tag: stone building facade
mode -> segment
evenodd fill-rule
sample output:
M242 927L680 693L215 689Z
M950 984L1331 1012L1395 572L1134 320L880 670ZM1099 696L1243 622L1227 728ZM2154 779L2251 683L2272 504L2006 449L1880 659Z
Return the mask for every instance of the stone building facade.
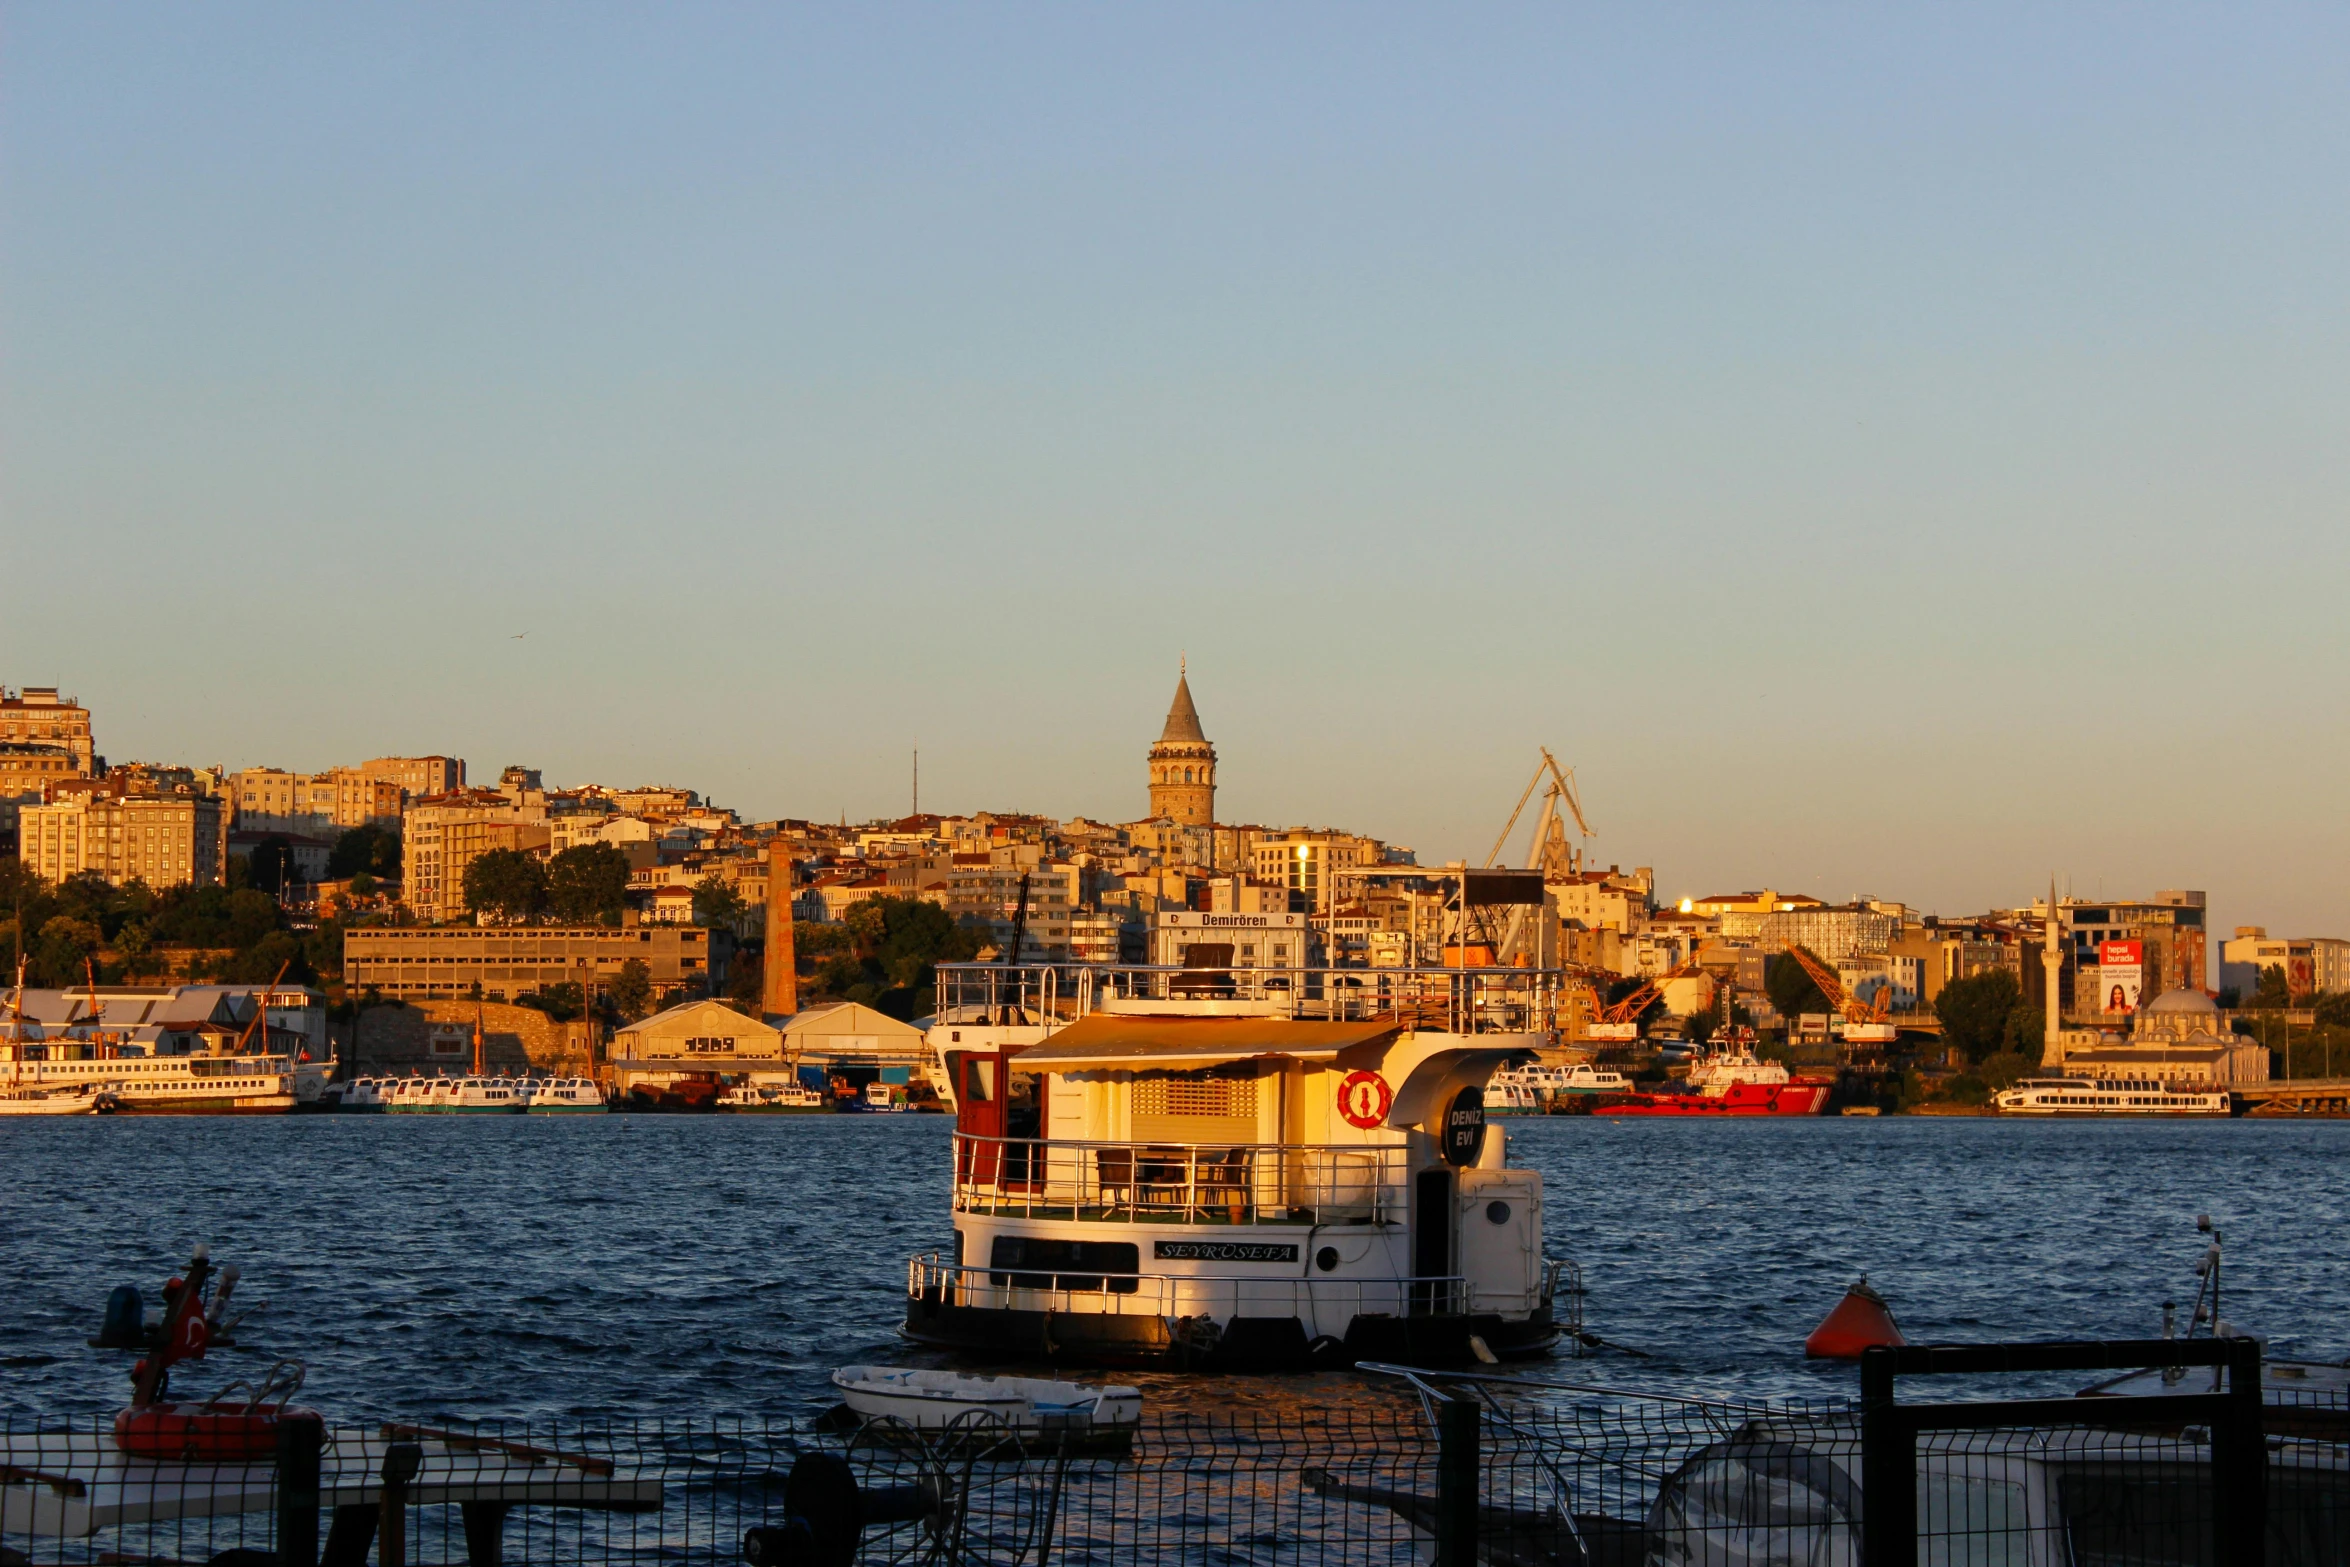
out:
M1179 675L1179 683L1160 739L1149 749L1149 816L1189 827L1209 827L1214 821L1216 751L1204 734L1188 685L1187 671Z

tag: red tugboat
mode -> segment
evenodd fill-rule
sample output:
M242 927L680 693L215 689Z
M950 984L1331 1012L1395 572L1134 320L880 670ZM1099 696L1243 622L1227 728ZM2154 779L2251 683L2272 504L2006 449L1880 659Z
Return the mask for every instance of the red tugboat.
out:
M1833 1081L1792 1075L1783 1064L1761 1061L1753 1054L1749 1037L1733 1037L1723 1049L1699 1057L1692 1065L1685 1087L1664 1091L1600 1096L1591 1113L1602 1115L1677 1116L1713 1116L1818 1115L1825 1111Z

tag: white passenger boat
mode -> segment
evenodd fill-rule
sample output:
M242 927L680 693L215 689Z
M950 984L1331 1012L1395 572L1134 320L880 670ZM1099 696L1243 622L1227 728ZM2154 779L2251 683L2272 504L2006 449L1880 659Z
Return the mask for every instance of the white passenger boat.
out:
M385 1107L394 1114L523 1114L527 1102L520 1084L509 1078L466 1075L403 1079Z
M581 1076L537 1080L528 1099L526 1112L533 1115L578 1114L605 1114L610 1110L601 1089L593 1080Z
M1559 1335L1552 1309L1560 1265L1544 1259L1541 1176L1507 1166L1504 1132L1485 1123L1485 1084L1509 1060L1555 1042L1566 975L1523 969L1280 971L1277 987L1246 971L1220 972L1216 994L1190 987L1190 971L1104 967L1078 972L951 964L940 969L940 1023L931 1030L958 1109L953 1145L953 1250L911 1260L906 1334L935 1345L1099 1364L1223 1368L1346 1364L1356 1357L1424 1362L1542 1353ZM987 992L986 1011L1038 1019L1035 1043L1003 1041L998 1023L972 1022L974 989Z
M2229 1116L2233 1110L2232 1096L2224 1087L2202 1082L2057 1078L2022 1080L1995 1095L1992 1104L2002 1114L2055 1117L2110 1116Z
M1554 1082L1552 1092L1569 1094L1628 1093L1632 1088L1631 1080L1621 1072L1598 1068L1587 1063L1580 1063L1562 1070Z
M32 1109L9 1112L27 1114L85 1113L81 1109L57 1110L51 1100L124 1114L283 1114L319 1097L325 1084L325 1066L268 1048L291 1032L268 1021L275 1008L266 991L241 1025L229 1021L234 1013L221 992L206 992L215 1012L182 1024L152 1024L135 1028L108 1022L108 1012L121 998L106 990L63 993L73 1015L43 1024L25 1020L21 965L7 1032L0 1045L7 1069L0 1085Z
M96 1085L85 1083L71 1087L44 1091L15 1087L0 1089L0 1117L87 1115L112 1112L117 1107L113 1097Z
M1510 1069L1495 1073L1486 1086L1485 1109L1488 1114L1537 1114L1541 1112L1544 1075L1539 1068Z
M1139 1425L1142 1395L1132 1386L1089 1386L1049 1379L968 1375L945 1371L863 1366L836 1369L831 1379L851 1411L866 1419L895 1418L922 1430L939 1430L959 1422L1001 1423L1027 1435L1059 1427L1133 1428Z

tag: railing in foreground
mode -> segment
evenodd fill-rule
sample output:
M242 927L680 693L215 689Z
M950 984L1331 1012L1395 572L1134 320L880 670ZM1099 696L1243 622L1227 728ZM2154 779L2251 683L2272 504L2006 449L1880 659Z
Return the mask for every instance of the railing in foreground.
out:
M908 1298L937 1304L989 1309L1162 1317L1296 1317L1314 1331L1341 1335L1355 1316L1370 1314L1493 1313L1522 1316L1551 1301L1564 1263L1548 1263L1520 1289L1481 1285L1457 1275L1375 1279L1309 1275L1282 1277L1105 1271L1100 1262L1034 1259L986 1264L956 1264L934 1253L910 1259ZM1226 1247L1235 1266L1262 1261L1245 1256L1255 1243L1235 1242ZM1199 1259L1212 1265L1218 1260L1211 1247Z
M1283 1144L1178 1145L993 1138L957 1133L955 1137L955 1211L1127 1222L1159 1220L1196 1224L1299 1224L1376 1223L1402 1216L1407 1198L1408 1161L1403 1146Z
M1663 1396L1534 1375L1420 1372L1316 1389L1309 1408L1267 1383L1264 1405L1198 1415L1171 1410L1176 1392L1155 1390L1132 1434L976 1425L930 1434L873 1426L828 1432L782 1418L333 1427L309 1465L122 1465L101 1419L0 1424L0 1525L27 1562L198 1563L234 1550L274 1553L275 1567L361 1567L380 1540L385 1563L735 1563L753 1530L784 1528L827 1473L854 1481L864 1519L837 1560L1074 1567L1145 1562L1245 1562L1271 1567L1414 1562L1676 1567L1833 1563L1894 1567L2332 1566L2343 1561L2350 1522L2350 1447L2341 1438L2273 1437L2228 1456L2217 1425L2178 1425L2149 1400L2091 1398L1909 1407L1913 1485L1872 1473L1868 1417L1846 1404L1741 1403ZM2344 1427L2342 1399L2304 1398L2295 1431ZM2163 1355L2205 1362L2201 1346L2174 1343Z
M1401 1027L1464 1034L1544 1034L1558 1030L1585 981L1568 971L1512 968L1305 968L1237 966L1207 969L1148 965L1070 965L941 964L937 969L936 1015L943 1021L1059 1024L1073 1021L1114 1002L1182 1000L1269 1003L1282 1015L1317 1021L1393 1021Z

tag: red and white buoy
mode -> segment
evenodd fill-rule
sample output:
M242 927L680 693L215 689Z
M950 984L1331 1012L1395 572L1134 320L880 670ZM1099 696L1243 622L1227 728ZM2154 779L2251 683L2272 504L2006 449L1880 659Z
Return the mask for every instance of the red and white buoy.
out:
M1807 1357L1856 1361L1867 1348L1879 1346L1900 1347L1906 1343L1884 1298L1868 1284L1865 1273L1805 1340L1804 1349Z

